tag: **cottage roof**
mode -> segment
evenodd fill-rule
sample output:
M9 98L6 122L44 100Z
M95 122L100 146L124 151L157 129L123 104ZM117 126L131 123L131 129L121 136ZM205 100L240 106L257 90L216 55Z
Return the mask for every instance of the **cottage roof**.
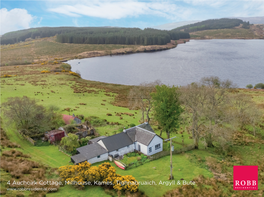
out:
M77 147L77 151L86 158L86 160L93 158L100 155L108 152L107 150L102 147L102 146L97 143L92 144L88 145L78 148Z
M137 126L138 127L139 127L143 129L145 129L154 133L154 131L150 125L146 122Z
M106 136L99 136L101 137L94 138L89 140L90 142L95 143L104 138L106 138Z
M156 135L155 133L139 127L136 127L136 132L135 141L139 142L147 146L149 145L149 144L155 136Z
M133 127L129 129L125 130L125 132L130 138L134 143L136 141L148 146L149 144L155 136L156 135L151 127L148 123L143 123L143 124Z
M82 154L77 154L71 157L72 161L73 160L75 164L83 162L87 160Z
M131 127L133 128L126 129L125 132L130 138L134 143L135 141L136 131L136 127Z
M109 152L122 148L129 145L133 144L133 142L130 138L126 133L123 132L121 133L107 137L108 138L101 139L101 141L102 141Z

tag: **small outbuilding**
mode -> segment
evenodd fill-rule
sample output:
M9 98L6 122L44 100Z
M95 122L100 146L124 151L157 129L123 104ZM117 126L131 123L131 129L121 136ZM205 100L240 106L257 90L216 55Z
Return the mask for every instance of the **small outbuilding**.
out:
M71 123L73 120L75 124L81 124L81 120L78 118L73 114L72 116L70 115L63 114L62 116L64 117L62 117L66 125L67 124L71 124Z
M62 138L66 136L65 133L65 131L61 130L54 130L50 131L45 134L45 138L51 143L58 141L61 141Z

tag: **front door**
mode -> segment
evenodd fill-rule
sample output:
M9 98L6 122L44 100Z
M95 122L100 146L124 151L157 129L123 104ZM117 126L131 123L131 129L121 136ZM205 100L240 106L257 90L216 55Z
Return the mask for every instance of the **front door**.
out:
M141 151L141 148L139 144L138 147L138 151Z

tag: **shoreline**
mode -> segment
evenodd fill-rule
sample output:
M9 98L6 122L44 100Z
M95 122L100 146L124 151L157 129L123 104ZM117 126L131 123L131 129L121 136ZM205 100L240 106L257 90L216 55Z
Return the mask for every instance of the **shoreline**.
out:
M173 40L165 45L154 45L140 46L135 49L127 47L127 48L120 49L116 49L109 51L94 51L84 52L80 53L73 58L74 59L81 59L95 57L106 56L111 55L109 56L116 55L120 55L136 53L153 52L167 50L174 48L176 48L178 44L183 44L190 41L190 39L182 39L174 41L175 40ZM72 59L72 58L70 59L64 60L61 62L67 62L67 61Z

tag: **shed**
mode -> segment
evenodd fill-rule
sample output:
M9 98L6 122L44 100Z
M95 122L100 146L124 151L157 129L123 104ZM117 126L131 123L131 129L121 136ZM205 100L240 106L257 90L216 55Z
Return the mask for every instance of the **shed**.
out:
M65 138L65 131L59 130L54 130L47 132L45 135L45 136L50 142L51 143L55 142L56 141L60 141L64 136Z

